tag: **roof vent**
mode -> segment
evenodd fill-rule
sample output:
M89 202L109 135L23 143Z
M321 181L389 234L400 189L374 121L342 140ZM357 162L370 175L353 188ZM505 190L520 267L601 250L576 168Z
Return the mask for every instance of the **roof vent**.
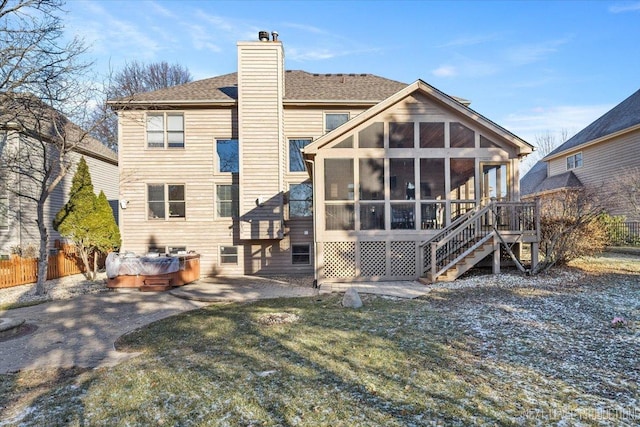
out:
M260 41L269 41L269 33L266 31L259 31L258 37Z
M278 41L278 36L279 36L278 32L274 31L272 32L271 33L273 42Z

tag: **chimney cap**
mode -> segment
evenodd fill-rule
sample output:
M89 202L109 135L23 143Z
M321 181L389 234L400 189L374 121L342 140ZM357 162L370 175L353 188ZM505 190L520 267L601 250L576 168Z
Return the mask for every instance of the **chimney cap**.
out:
M269 41L269 33L266 31L259 31L258 35L258 39L261 41Z

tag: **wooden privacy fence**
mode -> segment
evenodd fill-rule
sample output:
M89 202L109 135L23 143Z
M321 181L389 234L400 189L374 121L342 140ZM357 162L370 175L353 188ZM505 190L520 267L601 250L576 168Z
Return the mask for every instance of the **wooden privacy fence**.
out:
M9 260L0 260L0 288L7 288L37 282L38 258L22 258L14 254ZM85 272L84 266L82 260L72 245L60 244L57 240L56 245L57 250L50 253L48 260L47 279L49 280ZM100 267L104 266L104 256L100 256L98 263ZM92 266L92 260L90 262Z

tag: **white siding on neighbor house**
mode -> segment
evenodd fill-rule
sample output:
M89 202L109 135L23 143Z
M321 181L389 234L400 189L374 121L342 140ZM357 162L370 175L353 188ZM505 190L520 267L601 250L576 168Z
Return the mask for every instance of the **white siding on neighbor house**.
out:
M20 219L14 218L7 230L0 230L0 251L7 252L13 247L19 246L24 248L30 245L39 245L40 237L36 222L37 214L37 206L36 202L25 198L21 198L11 195L11 209ZM49 235L48 244L49 248L53 248L56 240L63 239L53 227L53 220L58 212L68 200L72 181L81 155L75 151L69 154L72 165L64 177L49 196L44 206L44 222ZM118 187L118 166L110 162L95 158L85 153L84 157L87 162L96 194L102 189L109 200L117 201ZM15 185L21 185L23 190L27 187L26 180L18 184L17 177L13 177ZM16 132L13 137L19 138ZM37 189L31 194L36 194ZM17 138L13 141L17 144ZM35 156L31 156L32 161ZM54 170L54 175L58 173Z

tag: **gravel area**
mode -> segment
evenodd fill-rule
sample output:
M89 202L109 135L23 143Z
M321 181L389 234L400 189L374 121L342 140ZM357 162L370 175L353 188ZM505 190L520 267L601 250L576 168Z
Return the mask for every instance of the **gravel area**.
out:
M7 304L28 304L48 301L53 300L68 299L80 295L107 291L106 284L106 273L99 273L95 281L89 281L82 275L73 275L45 282L47 293L41 296L35 294L36 288L36 284L29 284L8 288L0 289L0 306Z

